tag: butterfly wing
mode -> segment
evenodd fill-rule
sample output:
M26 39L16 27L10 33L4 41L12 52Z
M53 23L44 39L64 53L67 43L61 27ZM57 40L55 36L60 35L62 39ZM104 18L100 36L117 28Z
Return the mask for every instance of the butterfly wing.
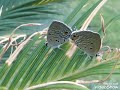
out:
M71 36L71 38L75 43L78 47L88 54L88 55L93 56L97 54L100 48L101 44L101 39L99 34L91 31L76 31L78 32L73 32Z
M70 27L69 27L65 24L63 22L57 21L53 21L48 30L47 38L48 46L53 47L57 47L62 44L64 43L69 39L72 32Z

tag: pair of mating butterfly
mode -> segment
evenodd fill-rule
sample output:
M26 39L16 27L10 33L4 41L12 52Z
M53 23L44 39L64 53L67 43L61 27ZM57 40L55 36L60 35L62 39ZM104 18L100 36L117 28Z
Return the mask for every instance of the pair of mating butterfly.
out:
M94 56L99 52L101 45L101 39L99 34L98 33L87 30L88 31L73 31L72 33L72 29L68 26L62 22L58 21L53 21L51 25L49 27L47 35L47 44L45 45L52 47L57 47L64 43L70 39L76 44L74 45L76 45L87 54L90 56Z

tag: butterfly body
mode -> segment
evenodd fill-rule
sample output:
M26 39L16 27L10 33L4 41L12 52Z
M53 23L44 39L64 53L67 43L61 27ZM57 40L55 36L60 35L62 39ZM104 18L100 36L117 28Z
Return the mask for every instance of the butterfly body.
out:
M49 27L47 35L47 41L46 45L51 47L54 48L59 48L59 46L63 44L67 41L69 40L69 38L82 50L88 54L90 56L94 56L99 52L101 45L101 39L99 34L95 32L89 31L91 30L81 31L74 31L72 32L71 28L64 23L59 21L53 21Z
M78 47L85 52L90 56L94 56L99 52L101 45L101 39L99 34L98 33L87 30L88 31L76 31L72 33L70 38L71 38Z
M47 35L47 42L48 44L46 45L54 48L58 47L62 44L69 40L70 36L72 32L71 28L62 22L58 21L53 21L51 25L49 27Z

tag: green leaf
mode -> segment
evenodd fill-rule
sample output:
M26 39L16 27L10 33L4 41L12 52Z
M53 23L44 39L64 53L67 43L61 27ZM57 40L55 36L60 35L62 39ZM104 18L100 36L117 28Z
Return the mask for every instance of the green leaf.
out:
M5 1L1 0L0 2L2 5L0 7L4 7L2 8L2 12L0 18L0 31L1 31L0 35L5 35L10 33L13 29L19 25L27 23L43 23L47 26L49 21L50 22L52 21L50 20L56 19L60 19L61 16L62 18L65 14L63 13L66 12L69 4L66 3L66 0L46 0L48 1L44 0L25 0L25 1L23 0L23 2L18 0L14 1L14 0L9 1L11 0ZM37 27L31 28L33 27L27 28L23 27L25 28L20 28L21 31L22 29L21 33L30 34L34 33L36 31L43 30L43 27ZM60 9L60 8L64 6L64 9ZM26 31L26 30L26 29L31 31L32 32ZM64 1L64 5L63 3ZM7 33L6 31L7 29ZM19 31L18 33L20 33ZM59 15L59 18L58 17Z
M62 88L67 89L74 90L72 89L79 90L90 90L84 86L83 85L72 82L64 81L60 81L56 82L51 82L47 83L34 86L31 87L25 90L31 90L42 89L40 90L49 89L64 89Z
M58 48L55 49L45 46L46 39L42 37L41 36L40 34L36 34L24 47L17 57L16 59L10 58L15 61L9 66L6 62L0 69L0 87L4 87L10 90L18 89L19 90L26 89L33 86L40 85L46 85L41 89L47 89L64 88L69 89L88 90L90 90L80 84L76 84L75 80L79 79L83 79L84 77L91 76L98 76L108 75L111 71L117 59L108 60L97 63L96 58L90 58L85 54L80 54L83 52L78 48L73 48L73 45L69 42L68 42L61 46L62 50ZM41 3L36 2L34 3L30 1L24 3L24 2L19 6L14 6L17 8L8 9L8 11L4 11L0 20L0 25L1 31L8 30L9 27L12 28L19 24L23 23L28 22L33 19L36 23L38 18L42 20L44 23L44 19L45 20L49 22L50 17L54 18L54 15L58 15L58 19L62 13L57 9L48 7L48 4L51 6L64 4L60 2L53 3L51 0L47 0L52 2L48 3L47 3L43 0L43 4ZM81 12L83 6L88 4L86 0L81 0L76 7L72 13L68 12L71 14L65 15L68 17L66 20L65 16L63 22L64 21L68 24L75 20L76 15L80 12ZM97 0L94 5L90 6L90 8L84 13L82 13L82 16L79 16L77 21L70 26L77 26L78 29L94 9L101 1L102 0ZM114 73L114 74L119 75L120 73L120 62L118 62L117 67ZM108 59L114 56L114 55L115 54L111 53L107 56L108 55L103 56L103 59ZM68 83L60 83L61 81L68 82L74 81L72 84ZM52 82L58 82L50 85L48 84ZM52 14L49 18L47 14ZM28 27L24 28L21 28L22 31ZM6 8L8 2L6 0ZM36 11L40 9L40 12ZM58 10L58 13L54 12ZM22 13L26 12L25 15ZM15 53L13 52L12 56ZM20 47L19 45L17 48ZM35 29L35 27L32 28Z

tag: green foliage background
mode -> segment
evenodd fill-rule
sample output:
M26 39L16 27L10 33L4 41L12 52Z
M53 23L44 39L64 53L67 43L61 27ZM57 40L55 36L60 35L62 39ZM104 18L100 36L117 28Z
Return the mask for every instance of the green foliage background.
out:
M56 53L56 55L49 47L45 47L44 42L45 44L45 39L39 39L40 35L35 35L32 39L24 48L20 53L17 58L15 62L10 66L8 66L5 62L8 58L10 54L10 47L9 50L4 54L0 67L0 86L5 89L8 88L11 90L16 89L23 89L39 84L56 81L75 81L76 79L91 80L97 79L101 79L107 75L108 75L112 68L115 60L109 61L105 61L101 63L98 64L95 59L91 60L85 55L80 55L78 54L82 52L78 49L77 49L73 56L69 58L65 55L68 50L69 50L71 45L68 43L65 44L60 47L66 51L64 52L58 49L55 49ZM75 27L78 29L80 28L87 17L84 15L89 15L91 11L95 8L96 2L100 2L102 0L46 0L0 0L0 6L1 8L3 4L2 13L0 17L0 36L4 36L6 37L11 33L14 28L21 24L28 23L42 23L46 25L44 26L32 26L28 27L28 26L20 28L16 33L18 35L25 34L29 36L30 35L37 31L42 31L43 29L44 28L49 26L52 21L57 19L58 20L63 21L73 28ZM98 32L102 35L101 30L101 23L99 14L101 13L103 16L105 20L105 24L109 24L106 28L106 37L103 43L103 45L107 45L114 48L119 48L120 43L119 30L120 25L119 22L120 22L119 17L120 14L119 9L120 11L119 5L120 1L118 0L112 1L114 0L108 0L108 1L101 9L97 14L90 24L88 28L89 29ZM48 86L40 88L40 90L57 88L63 88L71 89L75 88L79 90L88 90L89 87L93 90L94 90L94 84L92 84L84 85L88 87L88 88L80 86L80 87L77 86L73 84L72 85L68 83L68 85L64 86L64 82L61 86L61 84L50 86L51 87ZM117 82L120 84L119 76L120 72L120 61L118 65L118 66L112 77L108 82ZM77 10L78 10L77 13L72 13L70 12ZM79 8L83 5L84 6L79 12ZM75 18L71 18L74 14L75 14ZM0 47L2 52L2 44ZM89 11L92 6L94 7ZM112 54L109 55L112 56Z

